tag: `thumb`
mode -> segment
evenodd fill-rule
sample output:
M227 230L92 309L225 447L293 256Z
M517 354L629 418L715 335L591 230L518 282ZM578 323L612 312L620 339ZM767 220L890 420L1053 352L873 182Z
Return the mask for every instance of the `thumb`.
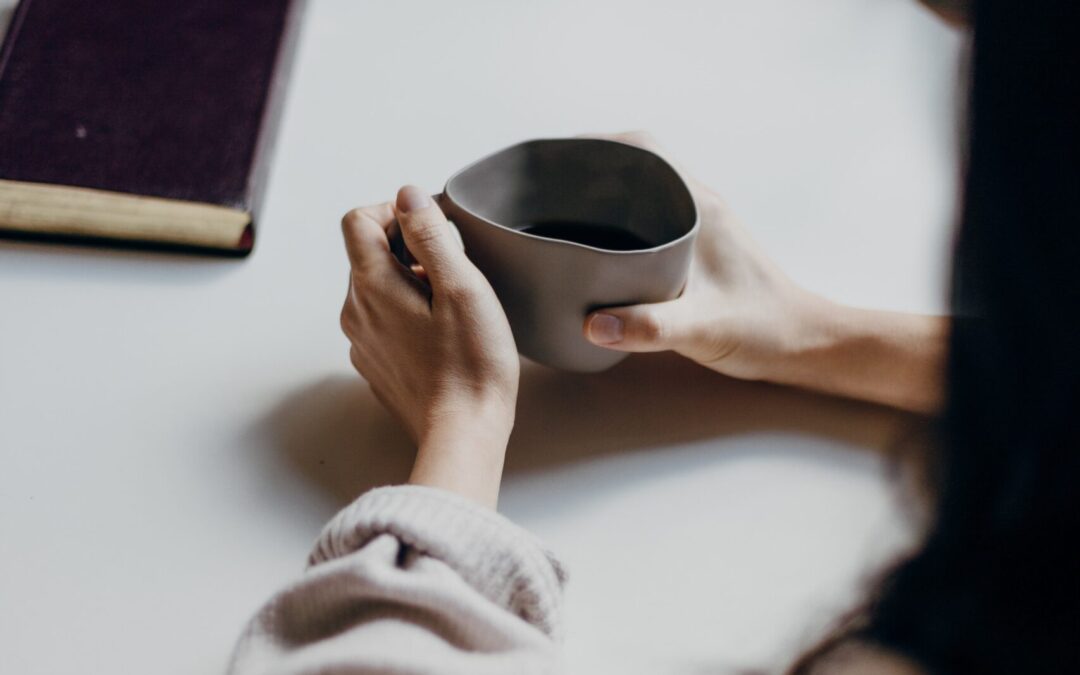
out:
M607 308L590 313L586 318L584 326L585 337L592 343L609 349L631 352L649 352L675 349L682 338L685 331L680 312L681 305L679 299L668 302L621 307Z
M395 205L395 212L405 244L415 260L422 266L433 289L455 283L467 268L467 261L459 239L441 210L427 193L415 186L410 185L400 188Z

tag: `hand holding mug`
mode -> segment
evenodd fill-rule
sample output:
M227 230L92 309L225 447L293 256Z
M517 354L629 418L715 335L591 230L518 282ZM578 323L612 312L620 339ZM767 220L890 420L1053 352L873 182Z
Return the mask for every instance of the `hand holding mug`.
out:
M585 335L592 343L618 351L645 352L672 350L721 373L745 379L768 379L790 351L802 343L808 316L822 300L794 284L754 243L734 214L716 193L693 179L686 178L700 215L700 229L685 288L679 298L665 302L597 310L585 318ZM662 153L651 137L638 131L606 137Z
M696 180L686 178L700 217L700 228L686 285L679 298L665 302L599 309L584 319L583 332L592 343L625 353L672 350L718 372L738 378L764 380L880 403L922 413L936 412L943 398L943 375L949 325L947 318L854 308L829 301L796 285L762 252L721 198ZM608 138L644 147L663 155L649 135L631 132Z
M513 424L520 366L510 326L489 283L467 258L441 210L427 194L412 186L400 189L396 202L351 210L341 221L351 267L348 294L341 315L341 326L351 342L350 360L370 385L375 395L400 421L419 447L410 482L448 489L493 506L496 500L506 444ZM406 244L421 268L413 272L392 255L386 230L397 220Z

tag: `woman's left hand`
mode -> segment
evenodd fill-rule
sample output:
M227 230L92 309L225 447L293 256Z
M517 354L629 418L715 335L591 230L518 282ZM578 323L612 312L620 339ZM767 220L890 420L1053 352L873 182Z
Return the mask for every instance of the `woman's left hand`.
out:
M506 445L514 420L520 363L507 319L489 283L465 255L442 211L425 192L409 185L399 191L396 202L355 209L345 215L342 224L351 267L349 290L341 316L341 326L351 342L351 362L368 382L378 399L400 420L418 446L418 455L409 482L443 488L494 507L497 497ZM397 219L407 246L422 269L413 271L392 255L386 230Z

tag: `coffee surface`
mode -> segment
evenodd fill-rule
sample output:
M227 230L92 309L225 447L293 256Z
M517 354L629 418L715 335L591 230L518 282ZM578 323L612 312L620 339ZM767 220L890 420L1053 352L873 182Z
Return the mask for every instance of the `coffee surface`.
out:
M519 231L545 238L573 242L605 250L624 251L651 248L655 245L624 228L606 224L564 220L550 220L524 224L517 227Z

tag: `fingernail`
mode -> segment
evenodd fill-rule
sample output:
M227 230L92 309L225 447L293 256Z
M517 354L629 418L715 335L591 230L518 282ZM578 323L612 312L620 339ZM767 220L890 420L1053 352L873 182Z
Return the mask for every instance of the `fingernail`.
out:
M601 344L612 344L620 342L623 338L623 321L619 318L612 315L600 313L593 315L588 325L589 336L592 341Z
M409 185L404 187L399 191L397 199L397 206L400 211L405 212L409 212L429 207L432 203L432 201L425 191L415 186Z

